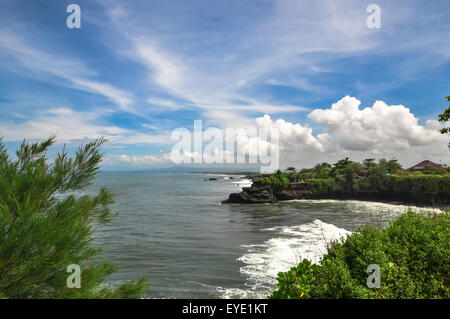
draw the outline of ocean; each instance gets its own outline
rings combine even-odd
[[[106,285],[115,286],[125,281],[147,276],[150,287],[145,298],[266,298],[274,289],[278,272],[287,270],[305,258],[318,262],[330,241],[343,238],[359,227],[368,224],[384,227],[393,218],[407,211],[408,207],[400,205],[346,200],[297,200],[281,202],[274,204],[220,204],[232,192],[239,192],[242,187],[249,185],[249,181],[238,175],[233,176],[216,174],[178,173],[101,173],[88,191],[94,191],[104,186],[115,195],[115,203],[111,208],[119,214],[112,222],[94,226],[94,244],[104,246],[104,255],[107,260],[120,266],[117,272],[108,277]]]

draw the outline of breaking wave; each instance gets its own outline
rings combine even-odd
[[[299,263],[304,259],[309,259],[316,264],[326,251],[327,244],[332,241],[344,238],[352,232],[326,223],[316,219],[311,222],[306,224],[295,226],[281,226],[263,229],[261,231],[274,233],[276,236],[268,240],[261,244],[255,244],[241,245],[248,251],[237,259],[245,264],[240,270],[241,274],[247,277],[246,283],[247,289],[231,288],[226,288],[218,287],[217,290],[222,298],[264,298],[274,290],[276,281],[277,273],[288,270]]]

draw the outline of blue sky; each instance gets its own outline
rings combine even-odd
[[[202,119],[205,126],[225,127],[255,125],[255,120],[269,114],[271,120],[265,124],[282,128],[281,153],[283,165],[307,166],[319,161],[349,156],[359,159],[370,157],[397,157],[405,166],[424,158],[448,163],[447,137],[435,133],[439,127],[437,116],[447,106],[443,98],[450,94],[450,22],[448,18],[450,4],[447,0],[421,1],[328,1],[324,0],[308,1],[107,1],[58,0],[52,1],[0,0],[0,133],[9,148],[14,149],[22,139],[41,139],[56,131],[60,142],[74,147],[99,135],[109,136],[105,169],[130,169],[169,165],[165,159],[173,144],[170,138],[171,130],[180,127],[192,128],[194,119]],[[81,29],[68,29],[66,7],[73,2],[81,7]],[[366,7],[373,2],[381,7],[381,29],[368,29]],[[376,101],[383,101],[387,107],[373,111]],[[348,117],[345,121],[337,121],[343,113]],[[339,103],[333,112],[332,103]],[[358,99],[341,100],[347,96]]]

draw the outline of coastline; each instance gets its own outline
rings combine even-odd
[[[450,210],[450,205],[449,198],[445,198],[433,197],[427,200],[414,201],[409,194],[400,195],[391,193],[373,192],[341,193],[328,193],[326,194],[314,192],[304,183],[291,183],[286,187],[277,191],[268,185],[262,185],[254,182],[250,187],[244,187],[240,193],[231,193],[228,199],[221,202],[224,204],[273,204],[279,202],[294,200],[352,200],[370,202],[376,202],[394,205],[413,206],[421,208],[445,210]]]

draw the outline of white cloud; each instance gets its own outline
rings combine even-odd
[[[217,41],[215,32],[205,34],[206,30],[201,32],[188,26],[183,26],[184,21],[174,21],[173,27],[158,29],[159,25],[150,23],[145,28],[141,22],[148,20],[153,14],[143,15],[138,7],[131,5],[124,6],[109,2],[104,3],[106,15],[111,19],[107,29],[115,28],[114,39],[121,38],[115,47],[117,52],[141,64],[146,68],[152,84],[156,84],[162,92],[188,102],[184,107],[198,110],[215,125],[230,125],[223,122],[223,112],[233,112],[234,123],[244,123],[258,115],[302,111],[305,107],[275,103],[268,94],[249,94],[244,91],[249,88],[275,83],[300,88],[306,91],[321,95],[328,91],[322,87],[312,84],[308,77],[312,74],[331,71],[321,67],[320,63],[335,59],[337,54],[362,51],[377,45],[376,40],[367,37],[370,31],[365,27],[365,10],[359,10],[350,5],[336,6],[330,1],[327,11],[323,13],[323,5],[314,3],[300,4],[290,1],[288,3],[276,2],[267,19],[254,21],[250,24],[243,25],[238,36],[225,35],[230,42]],[[329,53],[333,56],[320,55],[305,58],[300,55],[315,52]],[[362,22],[356,26],[346,20],[354,21],[360,18]],[[148,108],[141,108],[141,115],[148,113]],[[256,10],[251,4],[245,9]],[[187,13],[189,17],[196,9],[193,3],[194,11]],[[110,36],[111,32],[105,33]]]
[[[359,108],[361,102],[355,98],[347,96],[332,105],[331,109],[319,109],[315,110],[308,115],[309,118],[325,126],[329,131],[334,140],[341,148],[351,151],[375,151],[379,153],[383,153],[387,150],[411,150],[415,147],[419,147],[442,144],[445,145],[446,137],[442,135],[436,130],[431,128],[431,122],[425,126],[420,125],[418,119],[411,113],[409,109],[402,105],[396,105],[390,106],[382,101],[376,101],[372,107]]]
[[[298,123],[294,124],[281,119],[273,121],[269,115],[265,115],[264,117],[257,118],[256,121],[257,126],[263,128],[278,128],[280,133],[280,150],[283,152],[289,151],[289,152],[293,151],[300,154],[306,151],[323,152],[324,148],[319,139],[313,136],[311,128],[303,126]]]
[[[104,136],[108,138],[112,139],[126,132],[127,131],[116,126],[100,125],[92,123],[99,119],[100,115],[90,112],[77,112],[69,108],[63,107],[52,108],[44,112],[35,114],[31,118],[19,123],[10,121],[1,123],[1,133],[5,141],[19,141],[24,138],[31,139],[43,139],[52,134],[57,134],[58,142],[68,142],[87,139],[94,139],[100,136]]]
[[[108,156],[108,162],[105,164],[114,164],[125,163],[132,166],[144,166],[142,167],[152,166],[160,164],[173,164],[168,153],[161,156],[157,156],[147,155],[136,156],[124,154],[121,155],[113,156]]]
[[[147,101],[147,103],[154,105],[158,107],[163,110],[168,111],[175,111],[183,108],[183,106],[171,100],[163,99],[152,98],[148,98]]]
[[[314,134],[313,129],[299,123],[293,123],[280,119],[274,120],[268,115],[256,119],[242,128],[248,132],[253,128],[268,129],[279,128],[280,167],[295,166],[300,168],[305,167],[310,167],[319,162],[327,161],[332,163],[344,157],[348,157],[360,161],[366,158],[396,158],[406,167],[428,158],[437,162],[448,162],[449,154],[447,146],[450,136],[440,134],[439,129],[444,125],[434,120],[428,120],[425,125],[420,125],[418,119],[405,106],[399,105],[390,106],[381,101],[375,102],[373,106],[360,109],[361,102],[355,98],[347,96],[333,104],[330,109],[316,109],[309,114],[309,118],[322,125],[327,132]],[[122,160],[118,157],[117,162],[125,162],[135,165],[146,166],[159,165],[172,163],[170,159],[170,152],[156,156],[123,156]],[[259,136],[247,139],[239,138],[242,148],[237,149],[240,153],[257,154],[258,146],[264,155],[271,146],[271,142],[264,140]],[[196,158],[197,153],[184,150],[183,154],[177,156],[186,160]],[[211,161],[214,154],[206,154],[206,160]],[[219,153],[222,157],[226,155],[228,150],[224,149]]]
[[[122,90],[116,88],[108,84],[90,80],[78,79],[73,78],[69,80],[71,80],[76,88],[89,92],[102,95],[106,97],[111,101],[120,107],[123,111],[131,111],[129,105],[134,102],[133,98],[131,94]]]
[[[101,118],[105,115],[103,111],[101,112],[76,111],[67,107],[56,107],[44,111],[33,113],[25,118],[19,117],[20,121],[2,121],[0,124],[0,135],[6,141],[20,141],[24,138],[29,139],[43,139],[52,134],[56,134],[58,142],[70,143],[82,140],[91,140],[103,136],[107,138],[110,142],[105,146],[109,147],[119,147],[122,145],[132,145],[169,144],[173,142],[170,139],[170,132],[164,131],[158,131],[158,134],[149,134],[134,130],[122,128],[114,125],[101,124]]]
[[[150,44],[150,42],[144,38],[135,38],[135,51],[137,54],[138,58],[154,72],[154,78],[156,83],[169,89],[171,88],[175,88],[181,84],[183,80],[183,67],[181,62],[177,61],[175,57],[171,56],[167,53],[162,51],[154,45]]]

